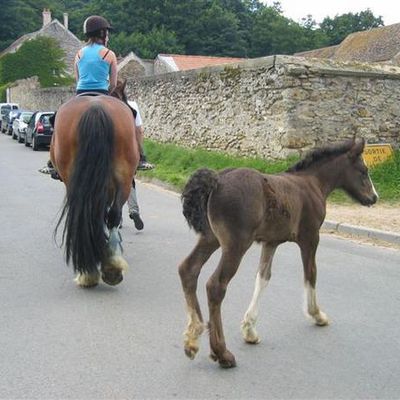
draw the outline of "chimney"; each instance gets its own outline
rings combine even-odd
[[[63,13],[64,28],[65,27],[68,31],[68,13]]]
[[[43,27],[51,22],[51,12],[50,10],[45,8],[42,13],[43,19]]]

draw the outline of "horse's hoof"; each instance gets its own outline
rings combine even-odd
[[[123,279],[123,275],[121,271],[114,271],[112,272],[102,273],[102,278],[103,282],[109,285],[114,286],[119,284]]]
[[[261,340],[257,337],[245,337],[244,339],[247,344],[255,345],[260,343]]]
[[[78,273],[74,280],[76,284],[80,287],[85,288],[92,288],[98,285],[99,279],[99,274],[84,274]]]
[[[216,362],[217,360],[222,368],[231,368],[236,367],[236,362],[235,358],[233,354],[226,350],[221,358],[220,358],[213,352],[210,353],[210,359],[211,359]]]
[[[249,323],[243,322],[242,325],[242,334],[244,339],[246,343],[251,344],[256,344],[260,343],[260,340],[256,331]]]
[[[225,368],[231,368],[236,367],[236,361],[234,355],[228,351],[225,351],[222,357],[218,360],[219,362],[220,367]]]
[[[189,359],[193,360],[195,357],[200,347],[194,346],[185,345],[184,350],[185,354]]]
[[[315,318],[315,324],[318,326],[325,326],[329,325],[329,320],[326,314],[322,312],[319,312],[319,314],[313,318]]]
[[[97,286],[99,284],[97,283],[89,283],[91,284],[81,283],[77,282],[75,278],[75,281],[79,287],[84,288],[93,288]]]

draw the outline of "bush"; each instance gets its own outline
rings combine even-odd
[[[0,85],[0,102],[6,102],[7,98],[6,100],[6,90],[8,86],[8,84],[4,84],[6,85]]]
[[[58,45],[56,41],[49,37],[42,36],[36,39],[27,41],[14,53],[7,54],[0,59],[0,83],[3,84],[30,77],[37,76],[42,87],[50,87],[56,85],[63,85],[70,84],[74,80],[66,72],[66,66],[64,60],[65,53]]]

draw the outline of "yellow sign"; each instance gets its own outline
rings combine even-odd
[[[383,162],[387,160],[393,156],[393,150],[391,144],[375,144],[371,145],[367,144],[364,149],[363,158],[365,162],[368,167],[372,167]]]

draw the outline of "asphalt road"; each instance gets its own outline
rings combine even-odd
[[[47,161],[48,151],[34,152],[0,133],[0,399],[126,399],[130,398],[187,399],[279,398],[284,399],[316,398],[359,399],[373,398],[386,399],[400,397],[400,251],[363,245],[323,235],[317,256],[318,268],[318,294],[321,307],[330,317],[331,326],[316,328],[302,313],[303,296],[302,271],[299,251],[294,244],[281,245],[275,258],[271,283],[262,301],[258,329],[263,342],[256,346],[247,345],[241,340],[240,323],[251,297],[260,248],[256,245],[250,249],[229,288],[223,306],[224,326],[228,347],[236,356],[238,367],[230,370],[221,369],[209,359],[208,337],[204,335],[198,357],[192,362],[184,356],[182,336],[186,321],[183,297],[176,267],[195,244],[195,236],[187,227],[181,213],[179,196],[147,184],[138,184],[138,194],[146,229],[138,233],[124,211],[124,226],[122,230],[126,257],[131,269],[117,288],[100,284],[96,289],[86,290],[74,286],[72,269],[64,264],[63,251],[53,241],[53,232],[64,194],[64,185],[36,171]],[[204,267],[199,286],[201,305],[206,316],[205,282],[217,263],[218,253]]]

